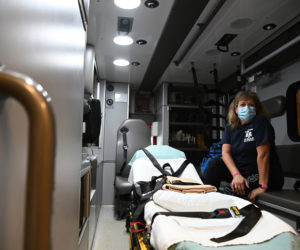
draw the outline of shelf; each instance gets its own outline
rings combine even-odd
[[[206,90],[206,93],[214,93],[223,95],[226,94],[222,91],[217,89],[213,89],[209,90]]]
[[[203,104],[203,107],[206,108],[217,107],[221,107],[219,106],[225,107],[225,105],[223,103],[217,102],[213,100],[208,101],[207,103]]]
[[[149,115],[154,116],[157,114],[151,113],[130,113],[130,115]]]
[[[226,120],[226,117],[224,115],[216,114],[212,114],[212,118],[221,118],[225,120]]]
[[[198,123],[194,122],[171,122],[168,124],[173,125],[180,125],[191,126],[195,126],[204,125],[204,123],[196,122]]]
[[[199,105],[186,105],[182,104],[184,105],[176,104],[169,104],[168,107],[171,108],[177,108],[192,109],[198,109],[200,108]]]
[[[214,130],[220,130],[224,131],[226,129],[224,127],[216,126],[211,126],[211,129]]]

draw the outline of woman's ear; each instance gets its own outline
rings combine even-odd
[[[235,114],[238,115],[238,106],[236,106],[234,110],[235,110]]]

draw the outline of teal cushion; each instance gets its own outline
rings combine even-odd
[[[186,159],[185,153],[181,151],[167,145],[151,145],[146,147],[146,149],[157,159],[171,159],[182,158]],[[127,164],[130,166],[132,166],[133,162],[138,159],[147,157],[143,151],[142,150],[138,150],[133,156],[129,163]]]
[[[222,246],[217,248],[219,250],[299,250],[300,248],[300,239],[295,235],[289,232],[287,232],[276,236],[270,240],[258,244],[244,245],[226,246]],[[172,246],[167,250],[215,250],[216,248],[214,247],[206,247],[196,243],[192,242],[181,242],[177,244]]]

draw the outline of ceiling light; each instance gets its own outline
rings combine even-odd
[[[263,26],[263,29],[266,30],[271,30],[275,28],[276,26],[276,24],[270,23],[271,24],[267,24]]]
[[[141,2],[141,0],[114,0],[115,5],[119,7],[119,8],[128,9],[133,9],[139,7],[139,6]]]
[[[134,61],[130,64],[134,66],[139,66],[141,64],[139,62],[135,61]]]
[[[124,59],[117,59],[113,61],[113,64],[117,66],[128,66],[129,65],[129,61]]]
[[[236,51],[237,52],[233,52],[232,51],[231,56],[239,56],[240,54],[240,52]]]
[[[113,39],[114,43],[115,43],[119,45],[123,45],[124,46],[129,45],[133,43],[133,39],[131,37],[127,36],[117,36]]]
[[[145,6],[149,8],[155,8],[159,6],[159,2],[156,0],[146,0],[145,2]]]
[[[142,39],[140,39],[135,42],[139,45],[143,45],[147,43],[147,41]]]

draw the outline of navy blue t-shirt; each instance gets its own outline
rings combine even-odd
[[[270,168],[269,185],[281,187],[283,183],[283,175],[281,167],[276,150],[275,143],[275,134],[274,129],[270,123],[265,116],[261,115],[256,115],[250,123],[244,125],[240,125],[236,128],[232,129],[230,125],[227,125],[221,142],[223,144],[230,144],[232,157],[235,163],[241,174],[245,177],[254,174],[258,174],[257,159],[257,147],[267,142],[271,143],[270,144]]]

